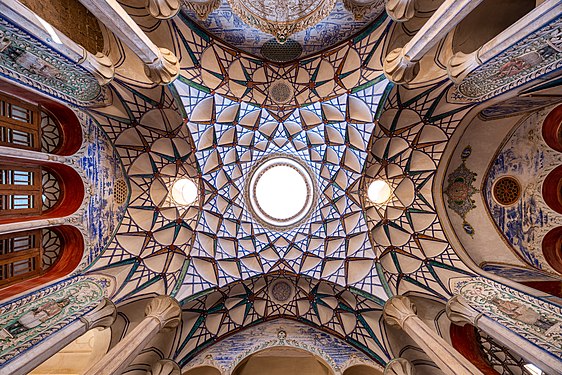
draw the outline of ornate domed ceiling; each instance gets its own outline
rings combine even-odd
[[[384,12],[384,2],[380,0],[296,1],[261,1],[253,5],[251,1],[233,1],[222,0],[205,2],[186,0],[186,15],[214,36],[242,51],[274,61],[288,61],[304,57],[333,46],[348,39],[361,31]],[[285,36],[289,41],[282,44],[275,41],[276,34]],[[303,8],[308,10],[306,18],[302,18]],[[276,23],[280,18],[289,22]]]

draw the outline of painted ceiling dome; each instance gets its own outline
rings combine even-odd
[[[383,13],[385,2],[377,0],[368,1],[356,0],[316,0],[270,1],[220,0],[211,2],[186,0],[186,14],[208,32],[238,49],[271,61],[284,62],[297,59],[331,47],[348,39],[361,31]]]

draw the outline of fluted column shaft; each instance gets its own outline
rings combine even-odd
[[[454,54],[447,64],[448,75],[452,81],[458,84],[468,75],[480,66],[489,61],[511,46],[517,43],[528,36],[533,32],[545,26],[562,13],[562,0],[547,0],[530,12],[474,52],[467,54],[460,52]]]
[[[478,328],[496,340],[507,346],[527,361],[537,366],[547,373],[552,374],[562,374],[562,360],[559,358],[539,348],[527,340],[490,318],[480,313],[469,305],[467,301],[460,296],[454,296],[447,302],[446,313],[452,323],[459,325],[470,324]]]
[[[165,48],[160,48],[154,44],[116,0],[79,0],[85,7],[100,20],[126,45],[138,56],[145,65],[145,72],[149,79],[158,84],[170,84],[179,74],[179,62],[176,56],[172,52]]]
[[[100,360],[84,373],[87,375],[114,375],[121,374],[154,337],[163,329],[171,329],[177,327],[180,322],[181,316],[181,309],[178,303],[173,298],[166,296],[158,296],[151,300],[147,306],[145,312],[146,317],[127,335]]]
[[[16,375],[25,375],[51,357],[79,337],[89,330],[95,328],[106,328],[112,325],[115,320],[117,313],[115,305],[108,299],[104,299],[91,311],[79,319],[39,343],[3,367],[1,373]]]
[[[408,43],[402,48],[395,49],[388,54],[385,59],[383,65],[384,72],[388,79],[398,84],[408,83],[413,80],[419,71],[419,60],[465,17],[477,6],[481,3],[482,0],[445,0],[424,25]]]
[[[445,374],[452,375],[483,375],[480,371],[442,338],[425,324],[416,314],[416,308],[409,298],[402,296],[395,296],[388,300],[384,307],[384,317],[386,322],[390,325],[401,327],[414,341],[437,365]]]
[[[53,28],[53,31],[60,43],[54,40],[51,34],[47,31],[37,15],[17,1],[11,0],[5,0],[0,2],[0,14],[10,19],[17,25],[26,30],[51,48],[61,53],[74,62],[80,65],[95,76],[101,86],[110,82],[114,76],[114,65],[106,55],[99,53],[95,55],[89,52],[62,33]]]

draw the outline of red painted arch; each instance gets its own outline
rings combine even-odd
[[[484,354],[480,349],[476,334],[476,328],[469,324],[462,326],[451,324],[450,329],[451,342],[454,348],[474,365],[485,375],[500,375],[484,358]]]
[[[61,192],[61,196],[56,205],[39,215],[21,216],[13,216],[0,219],[0,224],[5,224],[25,221],[63,217],[73,214],[81,205],[85,194],[85,190],[83,182],[79,174],[70,166],[58,163],[30,160],[19,160],[16,162],[12,159],[4,157],[0,157],[0,164],[14,166],[39,166],[48,168],[58,179]]]
[[[83,256],[85,247],[83,237],[81,233],[77,228],[67,225],[60,226],[48,228],[57,233],[61,239],[61,251],[58,258],[54,264],[45,271],[42,275],[27,279],[0,289],[0,300],[4,300],[18,294],[46,284],[54,280],[64,277],[74,271],[79,264]]]
[[[13,96],[44,108],[50,114],[54,117],[60,126],[61,132],[61,142],[53,153],[58,155],[67,156],[72,155],[78,151],[82,144],[82,129],[77,116],[70,108],[63,104],[21,87],[15,85],[4,80],[0,80],[0,92]]]
[[[562,165],[555,168],[548,174],[543,182],[542,189],[542,193],[545,203],[553,210],[557,212],[562,214]]]

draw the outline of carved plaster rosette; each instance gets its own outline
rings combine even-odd
[[[233,12],[237,14],[243,21],[249,25],[267,33],[271,34],[281,43],[285,42],[289,36],[293,34],[313,26],[329,15],[335,5],[336,0],[269,0],[228,0]]]

